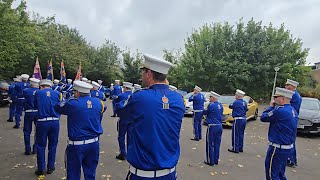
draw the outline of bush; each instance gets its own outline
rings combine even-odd
[[[316,84],[315,87],[302,87],[298,88],[298,90],[301,96],[306,97],[311,97],[320,99],[320,84]]]

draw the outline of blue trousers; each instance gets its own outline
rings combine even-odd
[[[27,152],[31,152],[30,137],[30,135],[32,131],[32,127],[33,123],[36,124],[37,112],[25,112],[24,121],[24,125],[23,129],[24,135],[25,151]],[[33,151],[36,152],[36,144],[34,144],[33,147]]]
[[[113,115],[117,116],[117,114],[115,110],[115,106],[116,104],[115,100],[112,101],[113,111]]]
[[[175,180],[177,179],[177,175],[176,171],[174,171],[171,173],[167,175],[159,177],[150,178],[140,177],[134,174],[129,171],[127,175],[126,180]]]
[[[236,152],[243,151],[244,137],[244,133],[246,125],[246,119],[237,119],[236,121],[235,119],[232,128],[232,146],[234,151]]]
[[[206,138],[206,162],[207,162],[212,165],[215,164],[217,165],[218,163],[220,151],[221,140],[222,132],[223,130],[222,125],[211,125],[209,124],[207,129]]]
[[[283,149],[277,148],[273,146],[269,146],[266,157],[265,162],[265,168],[266,180],[286,180],[285,171],[287,160],[292,150],[290,149]]]
[[[41,171],[45,171],[45,164],[46,166],[45,157],[45,152],[47,144],[47,138],[48,140],[48,161],[47,168],[51,169],[55,167],[56,151],[57,146],[58,142],[59,132],[59,120],[50,120],[48,121],[38,121],[36,125],[36,138],[37,156],[37,160],[38,170]]]
[[[23,102],[21,102],[17,101],[16,106],[15,117],[15,121],[17,126],[20,127],[21,118],[23,109]]]
[[[66,151],[66,159],[67,179],[70,180],[80,180],[81,178],[81,167],[83,168],[84,176],[85,180],[95,180],[96,173],[96,169],[99,161],[99,141],[96,141],[96,142],[88,144],[80,145],[68,145]]]
[[[128,124],[122,120],[121,121],[121,117],[118,121],[117,125],[118,133],[118,142],[120,151],[120,155],[121,154],[126,156],[126,151],[125,140],[128,127]]]
[[[195,139],[202,139],[202,127],[201,123],[203,115],[203,112],[194,112],[193,119],[194,136]]]
[[[12,120],[13,120],[15,114],[16,108],[16,104],[17,103],[14,102],[10,103],[9,110],[9,119]]]
[[[288,159],[290,163],[297,164],[296,151],[296,145],[294,142],[294,147],[293,147]]]

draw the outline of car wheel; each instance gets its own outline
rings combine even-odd
[[[253,118],[253,120],[257,120],[258,116],[258,109],[256,109],[255,114]]]

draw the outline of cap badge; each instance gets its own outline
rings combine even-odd
[[[92,108],[92,103],[89,99],[87,102],[87,108]]]

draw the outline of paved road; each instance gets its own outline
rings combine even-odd
[[[179,163],[177,168],[178,172],[178,178],[185,180],[192,180],[196,179],[200,180],[213,179],[264,180],[264,162],[267,146],[267,136],[268,124],[261,123],[260,120],[248,122],[246,130],[244,153],[238,154],[234,154],[227,151],[231,143],[231,128],[225,128],[223,133],[220,157],[221,160],[218,166],[210,167],[205,165],[203,162],[205,158],[205,141],[195,142],[190,140],[192,137],[192,119],[189,117],[184,118],[181,134],[181,154]],[[24,155],[23,138],[22,128],[18,130],[12,128],[14,124],[6,122],[8,115],[8,107],[1,107],[0,113],[0,179],[27,180],[38,179],[33,173],[36,168],[36,157],[32,155],[28,156]],[[97,171],[97,179],[113,179],[125,179],[128,169],[128,163],[125,161],[121,162],[115,159],[118,151],[116,125],[117,119],[110,117],[111,113],[111,103],[108,101],[108,109],[104,116],[103,123],[104,133],[101,138],[100,145],[100,159]],[[303,137],[297,137],[297,147],[299,166],[296,168],[287,168],[286,173],[289,180],[310,180],[319,179],[320,175],[320,137],[313,137],[309,138]],[[59,143],[57,153],[56,171],[52,174],[45,177],[48,180],[55,180],[65,178],[64,162],[64,153],[66,145],[66,117],[62,116],[61,121]],[[203,125],[203,137],[205,137],[206,127]],[[262,111],[264,107],[260,107],[260,112]]]

